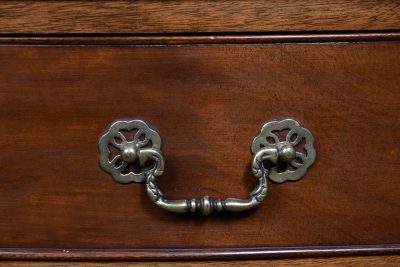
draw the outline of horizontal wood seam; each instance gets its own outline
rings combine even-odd
[[[335,256],[354,256],[377,255],[400,255],[400,244],[391,244],[389,245],[341,246],[299,247],[275,248],[262,247],[258,248],[226,248],[192,249],[50,249],[28,248],[22,249],[0,248],[0,260],[168,260],[218,259],[255,259],[278,258],[326,257]]]
[[[5,45],[174,45],[197,44],[245,44],[280,43],[302,43],[325,42],[360,42],[383,41],[400,41],[400,32],[386,32],[384,33],[337,33],[315,34],[287,34],[265,35],[206,35],[202,36],[192,35],[180,36],[182,35],[172,36],[79,36],[0,36],[0,44]]]

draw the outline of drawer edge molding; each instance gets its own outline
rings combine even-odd
[[[42,35],[0,35],[0,45],[195,45],[202,44],[206,45],[221,44],[258,44],[281,43],[316,43],[339,42],[366,42],[389,41],[400,41],[400,32],[394,31],[392,32],[364,32],[342,33],[324,33],[284,34],[230,34],[222,35],[218,34],[196,35],[135,35],[126,36],[104,35],[66,35],[62,36]]]
[[[203,248],[171,249],[167,248],[161,249],[144,248],[130,249],[71,249],[67,248],[63,249],[37,248],[0,248],[0,260],[182,260],[205,259],[258,259],[281,258],[325,257],[349,256],[384,255],[400,255],[400,244],[386,244],[384,245],[372,245],[362,246],[358,245],[346,246],[321,246],[289,247],[225,248]]]

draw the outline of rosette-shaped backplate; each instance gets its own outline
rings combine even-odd
[[[116,182],[122,183],[141,182],[146,181],[145,172],[147,170],[146,166],[140,166],[143,163],[140,159],[141,152],[145,149],[151,148],[156,150],[160,150],[162,144],[161,139],[158,133],[152,129],[144,122],[140,120],[133,120],[129,121],[117,121],[112,124],[104,135],[100,138],[99,145],[99,162],[102,169],[110,174]],[[135,169],[134,167],[139,165],[140,167]]]
[[[314,140],[313,136],[309,130],[300,126],[298,122],[292,119],[286,119],[279,121],[270,121],[263,126],[259,135],[254,139],[251,147],[253,154],[264,148],[274,148],[278,150],[279,156],[279,162],[271,167],[268,176],[272,181],[279,183],[287,181],[295,181],[300,179],[306,172],[308,168],[312,165],[315,160],[316,156],[314,145]]]

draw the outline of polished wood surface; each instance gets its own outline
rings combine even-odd
[[[400,30],[400,2],[393,0],[366,0],[362,1],[352,0],[338,0],[332,1],[322,0],[306,1],[308,0],[250,1],[200,1],[194,0],[172,1],[66,1],[52,0],[54,1],[0,1],[0,33],[38,34],[61,33],[109,33],[113,34],[124,33],[172,33],[227,32],[268,32],[297,31],[333,31]]]
[[[400,265],[400,256],[383,256],[377,257],[372,256],[368,257],[348,257],[298,259],[276,260],[266,260],[234,261],[209,261],[161,262],[39,262],[9,261],[0,262],[0,266],[9,267],[41,267],[45,266],[50,267],[74,267],[78,266],[83,267],[107,267],[111,266],[122,267],[134,267],[138,266],[145,267],[206,267],[210,266],[221,267],[261,266],[288,267],[318,267],[322,266],[327,267],[350,266],[355,267],[394,267]]]
[[[202,248],[279,247],[341,245],[398,244],[400,240],[400,185],[397,181],[399,165],[398,156],[400,97],[400,46],[396,43],[325,44],[152,47],[118,46],[0,46],[0,144],[4,153],[0,153],[0,212],[4,219],[0,221],[0,248]],[[168,198],[213,197],[246,197],[256,182],[250,171],[250,144],[264,122],[273,118],[294,117],[311,130],[316,139],[317,160],[304,179],[296,183],[270,184],[268,197],[257,210],[242,214],[227,214],[208,217],[170,214],[153,205],[147,196],[142,184],[121,185],[114,183],[109,175],[100,170],[97,160],[97,141],[109,123],[118,118],[142,118],[158,130],[163,138],[167,172],[159,181]]]

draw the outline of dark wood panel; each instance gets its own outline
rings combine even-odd
[[[387,41],[400,41],[400,32],[387,32],[385,33],[358,33],[316,34],[273,34],[265,35],[261,34],[245,35],[210,35],[198,36],[194,35],[176,36],[119,36],[91,36],[93,37],[78,36],[0,36],[0,44],[7,44],[24,45],[29,44],[42,45],[182,45],[205,44],[252,44],[275,43],[288,43],[343,42],[364,42]]]
[[[84,267],[106,267],[110,266],[123,267],[131,267],[135,266],[148,267],[206,267],[210,266],[223,267],[254,266],[294,267],[312,267],[317,266],[334,267],[341,266],[364,267],[374,267],[378,266],[383,267],[397,266],[400,265],[400,256],[386,256],[372,257],[354,257],[332,258],[322,258],[300,259],[279,260],[235,261],[217,261],[175,262],[177,261],[169,262],[38,262],[8,261],[0,262],[0,266],[15,267],[40,267],[44,266],[51,267],[73,267],[77,266]]]
[[[393,0],[377,1],[379,0],[349,1],[342,0],[330,1],[322,0],[308,1],[304,0],[256,1],[206,1],[187,0],[183,1],[0,1],[0,33],[7,33],[114,33],[166,33],[189,32],[226,32],[309,31],[386,30],[400,29],[400,2]]]
[[[400,185],[397,181],[399,165],[400,47],[398,43],[370,43],[364,44],[243,45],[229,46],[141,47],[100,47],[0,46],[0,145],[3,151],[0,155],[0,213],[4,219],[0,221],[0,246],[6,248],[205,248],[270,247],[400,243]],[[119,118],[142,118],[158,129],[164,141],[164,152],[167,162],[165,174],[159,184],[170,198],[202,197],[207,194],[214,198],[245,197],[256,182],[250,171],[251,154],[249,148],[252,140],[267,119],[294,117],[310,129],[316,137],[318,157],[315,164],[302,181],[279,185],[271,184],[268,197],[259,208],[249,213],[207,217],[170,214],[153,205],[141,184],[122,185],[114,183],[108,175],[100,170],[97,161],[97,141],[109,122]]]

